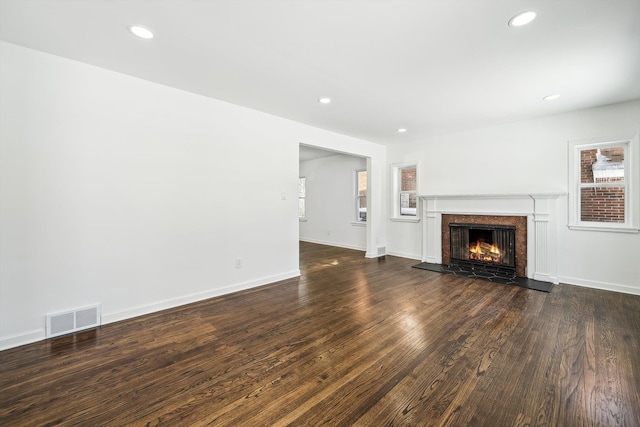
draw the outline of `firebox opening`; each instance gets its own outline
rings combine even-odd
[[[450,224],[450,235],[451,261],[481,265],[485,268],[496,268],[502,270],[507,269],[515,273],[516,260],[515,255],[515,227],[510,226],[467,224]]]
[[[501,254],[500,248],[495,245],[493,241],[493,234],[491,230],[475,229],[469,229],[469,252],[468,259],[470,260],[492,262],[499,262]]]

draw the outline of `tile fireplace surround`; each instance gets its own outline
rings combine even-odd
[[[526,264],[525,273],[527,278],[558,284],[557,265],[557,253],[558,249],[557,238],[558,216],[557,199],[565,194],[559,193],[550,194],[515,194],[493,195],[425,195],[419,196],[421,201],[423,218],[422,237],[422,261],[437,264],[443,264],[442,237],[442,214],[465,215],[502,216],[521,216],[527,218],[527,227]]]

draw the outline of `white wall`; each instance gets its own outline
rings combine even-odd
[[[361,250],[366,250],[366,229],[362,223],[354,225],[355,219],[355,171],[366,169],[366,159],[358,157],[338,154],[332,156],[300,162],[300,176],[306,177],[306,221],[300,222],[300,240]]]
[[[388,222],[388,164],[399,162],[420,161],[420,194],[447,194],[567,191],[567,140],[627,136],[640,133],[640,101],[616,105],[433,138],[389,148],[388,157],[385,147],[39,52],[0,41],[0,349],[44,338],[44,314],[101,302],[105,323],[297,275],[299,226],[297,212],[298,147],[300,143],[368,158],[369,184],[369,211],[366,235],[367,256],[375,256],[376,247],[386,245],[390,252],[420,259],[421,224]],[[640,235],[577,231],[559,227],[559,274],[562,281],[640,294]],[[513,162],[501,170],[495,166],[495,155]],[[235,269],[235,257],[243,258],[243,269]],[[483,179],[477,179],[477,170],[483,169]],[[560,200],[566,213],[566,198]]]
[[[640,133],[640,100],[603,107],[585,110],[437,137],[420,142],[389,147],[387,157],[389,163],[420,161],[420,193],[433,195],[458,194],[545,193],[568,192],[568,141],[601,138],[631,137]],[[640,294],[640,234],[630,234],[568,230],[567,225],[567,197],[562,197],[559,202],[563,217],[560,222],[558,268],[561,282]],[[422,224],[400,223],[389,222],[388,227],[389,252],[417,259],[421,256],[420,236]]]
[[[375,157],[378,180],[383,175],[384,147],[73,61],[0,42],[0,350],[44,338],[44,314],[101,302],[104,323],[298,275],[298,242],[297,191],[299,142],[343,148]],[[243,258],[243,269],[235,269],[236,257]],[[373,203],[381,210],[381,193]]]

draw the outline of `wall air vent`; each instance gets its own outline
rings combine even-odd
[[[385,256],[386,254],[386,248],[385,246],[381,246],[379,247],[378,248],[378,256]]]
[[[46,337],[49,338],[67,334],[100,326],[101,322],[101,315],[100,304],[88,306],[68,311],[51,314],[46,314]]]

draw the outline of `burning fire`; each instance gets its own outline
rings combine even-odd
[[[474,244],[470,244],[469,249],[469,259],[472,260],[484,261],[493,262],[500,262],[500,258],[501,254],[499,249],[497,246],[488,244],[479,240]]]

